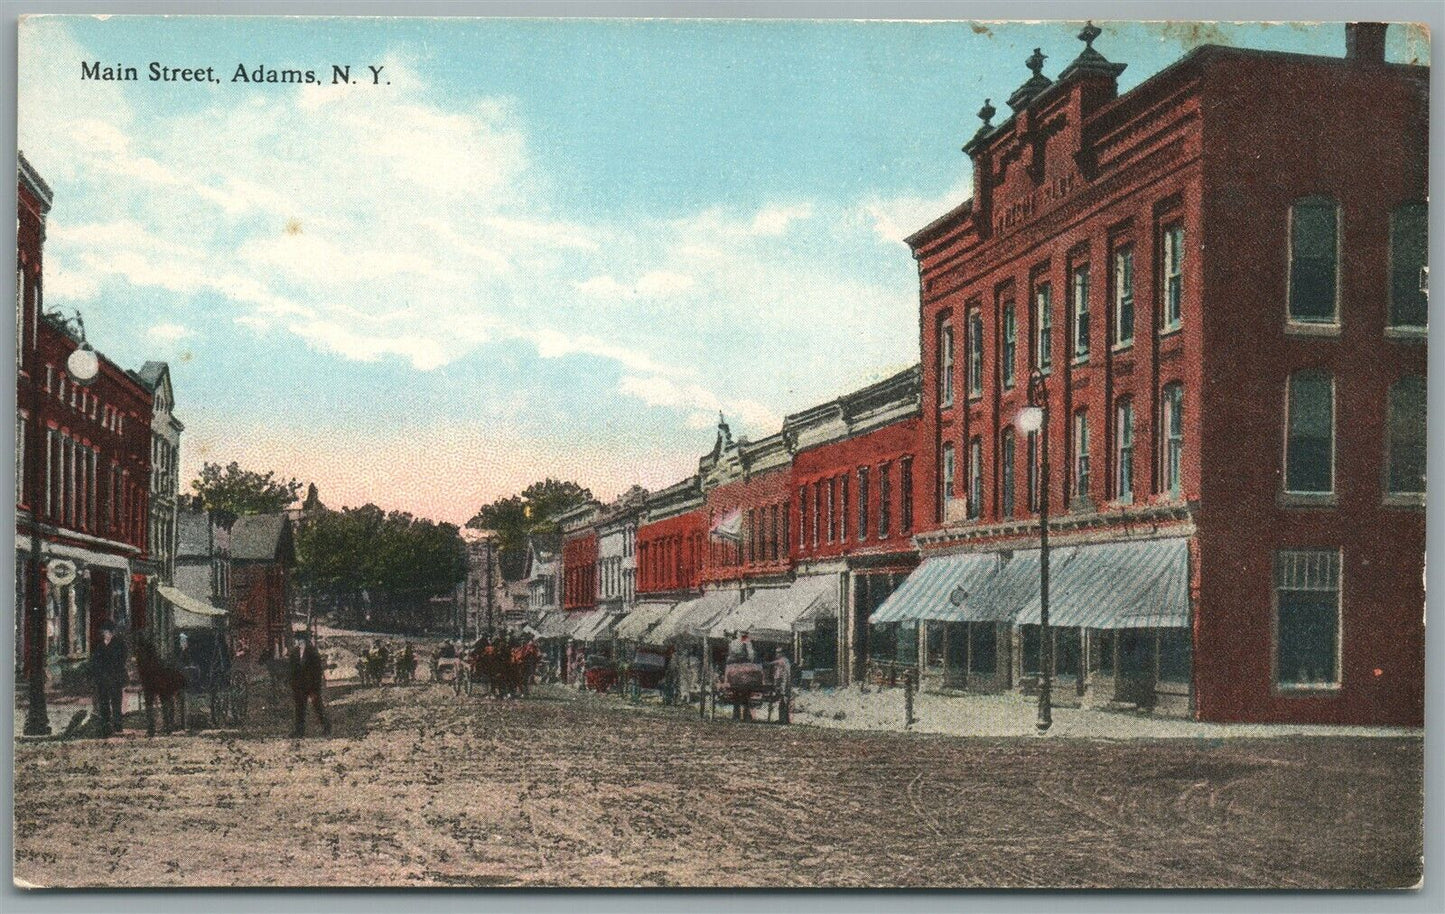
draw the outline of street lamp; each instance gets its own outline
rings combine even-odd
[[[1035,368],[1030,376],[1027,394],[1029,404],[1018,413],[1018,424],[1024,433],[1040,433],[1040,465],[1038,474],[1040,523],[1040,654],[1041,678],[1036,726],[1040,734],[1047,732],[1051,725],[1051,691],[1053,667],[1052,641],[1049,617],[1049,543],[1048,539],[1049,501],[1048,395],[1043,374]]]
[[[43,736],[51,734],[46,697],[46,666],[48,628],[41,585],[42,565],[40,518],[38,513],[39,495],[44,479],[40,471],[40,448],[32,446],[26,449],[27,470],[29,475],[27,489],[30,502],[31,530],[30,580],[28,590],[30,636],[30,667],[28,679],[28,710],[23,732],[28,736]],[[66,370],[71,381],[87,387],[99,374],[99,358],[85,338],[83,321],[78,313],[75,318],[79,331],[81,344],[67,357]],[[30,427],[38,440],[44,429],[41,414],[43,405],[38,370],[38,348],[33,348],[30,367],[31,415]]]

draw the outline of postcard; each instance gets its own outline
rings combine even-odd
[[[14,880],[21,887],[787,887],[1411,889],[1423,881],[1429,31],[1412,23],[1294,23],[28,16],[19,24],[17,200]]]

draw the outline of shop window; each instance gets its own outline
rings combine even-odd
[[[944,664],[944,654],[945,644],[944,635],[945,625],[940,622],[924,622],[925,650],[924,665],[930,669],[941,668]]]
[[[1288,381],[1286,458],[1285,463],[1285,490],[1290,493],[1323,494],[1333,493],[1334,405],[1334,386],[1332,377],[1328,372],[1309,370],[1292,374]]]
[[[993,675],[997,668],[997,627],[992,623],[969,623],[968,627],[969,631],[969,673],[982,675]]]
[[[900,665],[911,666],[916,665],[918,661],[918,622],[902,622],[897,624],[896,631],[896,647],[894,657],[895,662]]]
[[[1186,628],[1166,628],[1159,631],[1159,670],[1158,677],[1160,681],[1175,683],[1189,683],[1192,679],[1192,632]]]
[[[1339,684],[1340,618],[1340,553],[1336,550],[1282,550],[1275,554],[1276,645],[1276,682],[1283,688],[1329,687]]]
[[[1091,637],[1091,652],[1093,656],[1091,667],[1103,676],[1112,676],[1114,672],[1115,632],[1108,630],[1101,630],[1094,633]]]
[[[1390,279],[1389,326],[1393,328],[1424,330],[1428,324],[1426,281],[1428,225],[1428,210],[1424,203],[1409,203],[1397,208],[1390,216]]]
[[[1041,648],[1041,626],[1034,624],[1020,625],[1022,673],[1026,676],[1040,676],[1042,671]]]
[[[1054,640],[1054,667],[1056,675],[1076,677],[1080,671],[1082,654],[1082,630],[1077,627],[1061,627],[1052,629]]]
[[[1291,209],[1290,228],[1289,320],[1296,322],[1330,324],[1338,321],[1337,293],[1338,289],[1338,205],[1328,198],[1298,201]]]

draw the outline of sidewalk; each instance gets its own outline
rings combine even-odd
[[[1222,724],[1155,716],[1146,713],[1054,707],[1049,737],[1113,740],[1144,739],[1170,739],[1276,738],[1292,736],[1423,737],[1423,730],[1415,728],[1280,724]],[[913,732],[980,737],[1036,736],[1037,698],[1010,693],[998,694],[944,695],[923,692],[915,696]],[[796,693],[792,715],[793,724],[852,730],[904,730],[905,701],[903,688],[872,690],[866,694],[857,687]]]

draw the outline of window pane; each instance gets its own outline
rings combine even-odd
[[[1422,204],[1406,204],[1395,211],[1391,217],[1390,257],[1391,273],[1390,326],[1424,327],[1428,325],[1427,297],[1421,286],[1421,273],[1427,262],[1427,207]]]
[[[1039,675],[1041,671],[1041,629],[1039,625],[1026,624],[1019,627],[1022,641],[1021,660],[1022,671],[1024,675]]]
[[[1331,203],[1296,204],[1292,211],[1291,234],[1290,315],[1294,319],[1309,321],[1333,321],[1336,314],[1336,272],[1337,208]]]
[[[1426,463],[1426,388],[1423,378],[1408,376],[1396,382],[1389,391],[1388,444],[1388,491],[1392,493],[1423,493],[1425,489]]]
[[[1159,640],[1159,680],[1177,683],[1186,683],[1192,680],[1192,641],[1190,629],[1185,628],[1168,628],[1160,631]]]
[[[1115,329],[1115,342],[1120,344],[1132,341],[1134,324],[1133,283],[1134,261],[1132,248],[1126,248],[1117,252],[1115,256]]]
[[[997,632],[994,623],[969,623],[968,627],[970,643],[969,672],[984,675],[994,674],[997,666]]]
[[[975,311],[969,315],[968,331],[969,335],[969,392],[973,395],[980,394],[982,389],[982,365],[983,345],[981,316]]]
[[[1279,607],[1278,630],[1278,681],[1285,684],[1330,684],[1336,681],[1336,663],[1338,620],[1338,592],[1304,591],[1279,591],[1278,596]]]
[[[1003,307],[1004,343],[1002,357],[1003,386],[1010,388],[1016,384],[1016,357],[1017,335],[1016,317],[1013,303],[1009,301]]]
[[[1037,367],[1042,371],[1047,372],[1051,366],[1051,287],[1045,283],[1038,287],[1036,293],[1036,324],[1038,336],[1037,347]]]
[[[1014,512],[1014,478],[1015,442],[1012,429],[1005,429],[1002,437],[1000,467],[1001,483],[1002,515],[1007,518],[1012,516]]]
[[[1289,390],[1289,432],[1286,468],[1286,490],[1292,492],[1332,492],[1333,422],[1333,384],[1329,374],[1306,372],[1291,375]]]
[[[1074,311],[1074,352],[1076,357],[1088,356],[1089,351],[1089,313],[1088,308],[1089,286],[1089,274],[1087,266],[1075,270],[1073,281]]]

